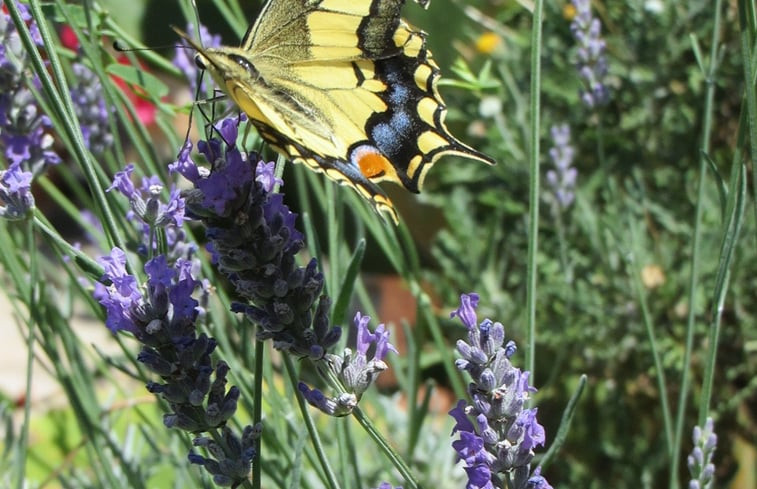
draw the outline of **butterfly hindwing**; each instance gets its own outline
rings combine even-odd
[[[359,170],[349,161],[331,158],[327,159],[320,156],[281,135],[272,131],[270,127],[258,127],[261,136],[277,151],[289,156],[293,162],[300,163],[319,173],[323,173],[332,180],[342,185],[348,186],[356,190],[358,194],[369,202],[379,212],[391,218],[394,222],[398,222],[397,213],[388,197],[380,187],[366,178],[363,173]]]
[[[436,88],[440,72],[425,44],[425,33],[413,28],[401,19],[400,12],[405,0],[269,0],[238,48],[198,48],[198,61],[209,70],[217,82],[250,118],[265,140],[286,156],[324,174],[335,181],[352,186],[378,210],[387,214],[396,222],[396,213],[390,201],[376,183],[383,180],[395,182],[414,192],[420,190],[427,171],[440,156],[452,154],[489,163],[494,161],[457,140],[445,126],[446,107]]]

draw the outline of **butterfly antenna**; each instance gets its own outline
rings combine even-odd
[[[211,120],[215,121],[217,119],[216,108],[216,103],[217,97],[216,99],[217,92],[218,91],[214,90],[214,95],[212,99],[210,100],[212,101],[211,106]]]
[[[180,44],[167,44],[148,47],[131,48],[126,46],[121,40],[115,39],[112,44],[112,48],[117,52],[124,53],[138,52],[145,51],[154,51],[164,49],[174,48],[179,49],[189,48],[190,47]]]

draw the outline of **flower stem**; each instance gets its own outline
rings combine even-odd
[[[530,171],[529,194],[529,227],[527,269],[527,294],[526,298],[527,320],[527,343],[525,355],[526,371],[534,372],[535,357],[534,353],[536,329],[536,319],[535,315],[536,305],[538,237],[539,221],[540,175],[540,100],[541,68],[540,64],[542,33],[543,0],[535,0],[534,5],[531,44],[531,71],[530,94],[530,138],[529,165]]]
[[[404,461],[375,427],[369,418],[356,406],[353,411],[353,415],[365,430],[374,440],[380,448],[393,464],[405,479],[407,486],[411,489],[420,489],[421,487]]]
[[[255,354],[253,402],[253,417],[252,424],[255,426],[262,421],[262,391],[264,359],[265,345],[263,341],[255,341]],[[252,477],[253,489],[261,489],[261,460],[262,456],[261,449],[261,438],[255,439],[255,451],[256,455],[253,459],[252,472]]]
[[[300,411],[304,421],[317,456],[331,489],[340,489],[338,482],[326,456],[324,447],[321,441],[305,400],[301,395],[295,395]],[[290,355],[283,355],[284,365],[291,384],[293,389],[297,391],[298,380],[295,372],[296,370]]]
[[[694,342],[694,335],[696,323],[697,301],[701,252],[702,220],[705,203],[707,164],[707,155],[709,151],[715,88],[714,78],[717,68],[717,54],[719,50],[721,0],[716,0],[714,6],[714,16],[709,65],[705,78],[707,82],[707,86],[703,110],[703,118],[698,175],[697,194],[696,205],[691,244],[691,265],[688,284],[688,313],[686,325],[686,335],[684,355],[681,371],[680,390],[676,415],[668,485],[670,489],[680,487],[678,469],[679,465],[685,415],[689,390],[690,365]]]

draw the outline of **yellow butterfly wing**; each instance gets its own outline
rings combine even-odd
[[[428,169],[444,154],[454,154],[489,163],[494,161],[459,141],[449,133],[444,123],[446,108],[436,88],[439,70],[425,46],[425,33],[414,29],[400,19],[400,11],[405,0],[269,0],[238,48],[198,49],[198,62],[207,68],[217,82],[249,117],[264,139],[286,156],[355,189],[379,211],[386,213],[397,223],[397,215],[390,200],[375,182],[388,179],[414,192],[419,192]]]

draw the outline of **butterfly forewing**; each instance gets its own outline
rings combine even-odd
[[[462,143],[449,133],[444,123],[446,108],[436,89],[439,70],[425,46],[425,34],[409,26],[399,17],[404,0],[269,0],[239,48],[223,48],[199,50],[214,78],[249,117],[263,137],[278,151],[342,184],[352,186],[378,210],[387,214],[396,222],[396,211],[376,182],[383,180],[392,181],[418,193],[428,170],[441,155],[454,154],[489,163],[493,160]]]

